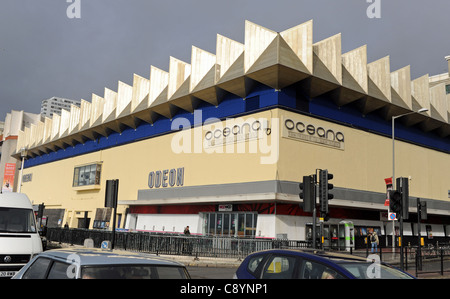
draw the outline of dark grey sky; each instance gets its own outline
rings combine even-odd
[[[450,0],[381,0],[381,19],[369,19],[365,11],[371,4],[364,0],[141,0],[80,0],[81,19],[70,19],[65,12],[71,3],[61,0],[0,0],[0,120],[4,120],[6,113],[12,110],[22,110],[39,114],[41,100],[54,96],[91,101],[92,92],[102,96],[105,86],[116,91],[119,80],[131,85],[133,73],[149,78],[150,64],[168,71],[169,55],[190,63],[191,45],[193,45],[215,54],[216,33],[244,43],[244,21],[248,20],[276,31],[283,31],[309,20],[314,19],[314,43],[341,31],[343,54],[366,43],[368,47],[368,62],[374,61],[387,55],[391,57],[391,72],[410,64],[412,80],[428,73],[432,75],[447,72],[446,55],[450,55]]]

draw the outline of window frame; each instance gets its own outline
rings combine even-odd
[[[72,187],[78,190],[100,189],[101,181],[102,166],[102,162],[94,162],[89,164],[79,165],[74,167],[72,182]],[[83,178],[79,177],[83,175]]]

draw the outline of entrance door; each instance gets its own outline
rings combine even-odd
[[[216,213],[207,213],[203,214],[204,226],[203,225],[205,235],[223,236],[240,237],[253,237],[255,236],[257,221],[257,213],[251,213],[220,212]]]

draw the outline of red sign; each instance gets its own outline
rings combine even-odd
[[[5,166],[4,177],[2,185],[2,192],[13,192],[14,179],[15,175],[16,165],[15,163],[6,163]]]
[[[392,190],[393,185],[392,181],[392,177],[388,178],[385,179],[386,187],[386,199],[384,205],[385,206],[389,206],[389,190]]]

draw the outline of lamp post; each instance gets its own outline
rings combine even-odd
[[[22,182],[23,174],[24,162],[25,158],[27,155],[27,149],[24,147],[20,149],[21,159],[21,167],[19,175],[18,193],[21,193]]]
[[[426,108],[422,108],[415,112],[411,112],[392,117],[392,138],[393,158],[393,173],[392,177],[393,187],[395,190],[395,120],[399,118],[404,116],[413,114],[418,113],[423,113],[428,111],[428,109]]]
[[[395,179],[395,120],[404,116],[405,116],[417,113],[423,113],[428,111],[428,109],[426,108],[422,108],[417,111],[415,111],[395,116],[392,117],[392,181],[393,189],[394,191],[396,187],[395,184],[396,180]],[[395,247],[395,223],[393,220],[393,224],[392,245],[393,250]],[[400,229],[402,232],[402,222],[401,225],[401,229]]]

